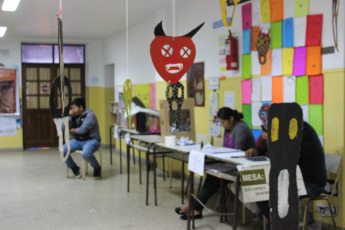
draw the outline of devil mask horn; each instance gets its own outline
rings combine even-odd
[[[163,29],[162,25],[162,21],[155,27],[154,34],[156,36],[166,36],[166,35]],[[192,38],[200,29],[204,24],[203,22],[202,24],[201,24],[190,32],[183,36],[188,37]]]

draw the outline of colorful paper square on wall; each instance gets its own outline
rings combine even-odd
[[[324,97],[323,90],[323,75],[319,75],[317,76],[309,76],[309,103],[312,104],[323,104],[323,95]]]
[[[251,119],[252,121],[251,114],[251,105],[246,104],[242,104],[242,112],[244,117],[243,120],[248,126],[250,128],[252,128]]]
[[[309,107],[309,123],[315,130],[318,135],[323,135],[323,105],[315,104],[310,104]]]

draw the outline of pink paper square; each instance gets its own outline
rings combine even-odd
[[[323,104],[323,95],[324,97],[323,88],[323,75],[319,75],[315,76],[309,76],[309,104]]]
[[[242,82],[241,80],[242,96],[242,104],[251,104],[252,85],[252,80],[243,80]]]

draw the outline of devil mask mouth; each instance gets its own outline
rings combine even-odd
[[[169,73],[174,74],[179,72],[183,69],[183,65],[182,63],[179,63],[175,64],[169,64],[165,65],[165,70]]]

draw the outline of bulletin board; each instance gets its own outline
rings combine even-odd
[[[309,15],[309,4],[298,4],[299,0],[295,2],[295,13],[294,17],[284,19],[284,8],[283,0],[263,0],[259,1],[246,3],[242,5],[242,17],[248,20],[242,20],[242,35],[243,39],[242,46],[242,79],[241,83],[242,101],[242,110],[246,123],[253,128],[261,126],[261,122],[258,116],[258,112],[261,106],[266,103],[283,103],[296,102],[302,107],[303,113],[303,119],[313,127],[319,136],[320,140],[323,141],[323,84],[321,42],[322,32],[323,14]],[[255,44],[260,32],[269,34],[270,38],[270,47],[267,51],[266,56],[266,64],[259,64],[258,52]]]
[[[17,69],[16,68],[12,68],[0,67],[0,116],[20,116],[19,100],[18,79],[17,73]]]

